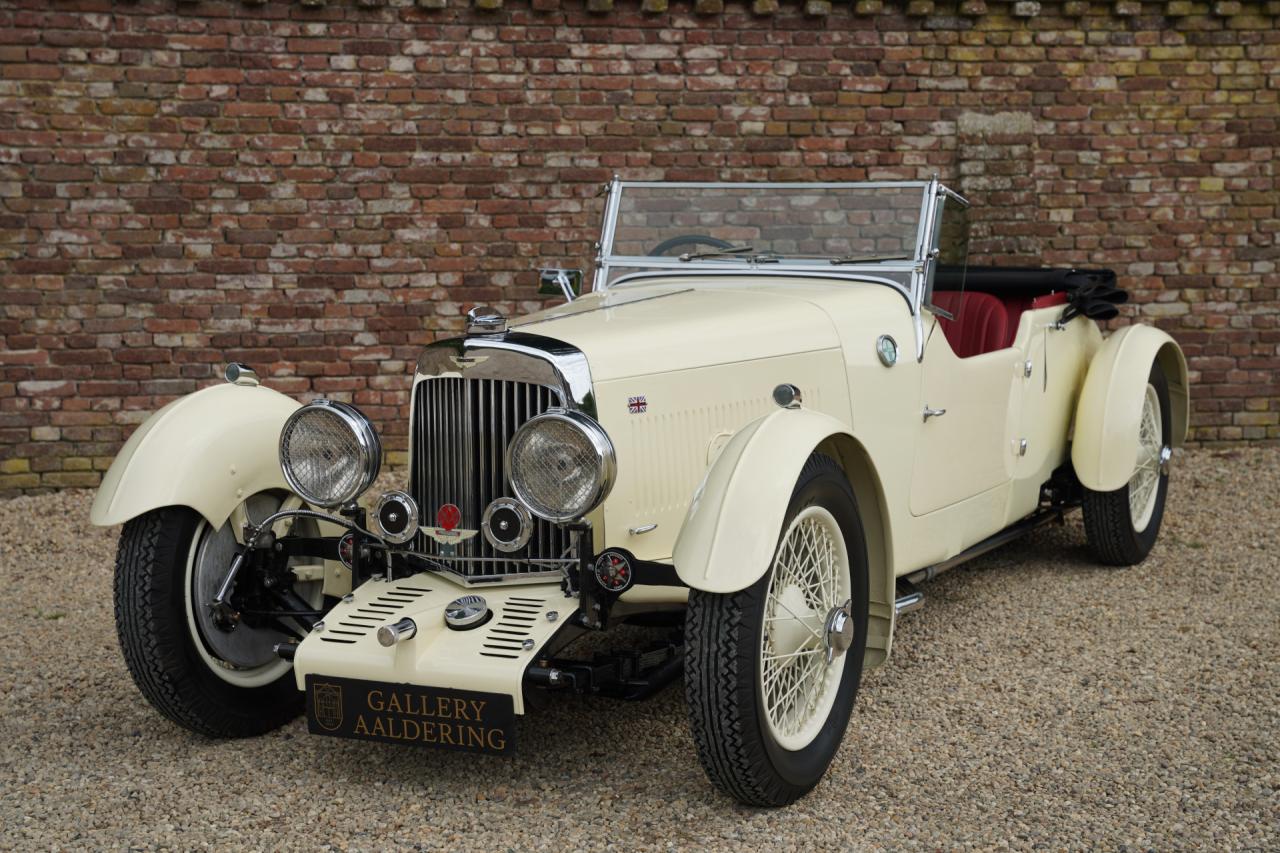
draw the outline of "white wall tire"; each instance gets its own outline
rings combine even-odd
[[[197,513],[187,507],[167,507],[143,514],[123,525],[117,554],[114,597],[117,634],[125,662],[140,692],[161,714],[187,729],[210,737],[245,737],[269,732],[297,716],[302,710],[302,693],[296,689],[290,665],[280,660],[236,672],[212,656],[192,618],[191,583],[192,556],[207,525]]]
[[[200,619],[198,614],[207,614],[212,597],[233,557],[238,539],[235,526],[251,520],[260,521],[282,508],[297,508],[303,505],[300,499],[280,493],[265,492],[251,497],[242,503],[222,527],[215,532],[204,519],[200,519],[188,549],[183,582],[185,613],[194,648],[213,674],[233,685],[247,689],[272,684],[291,670],[291,664],[273,653],[274,646],[289,639],[287,635],[274,631],[259,631],[243,626],[237,628],[235,638],[245,651],[220,657],[215,644],[218,639],[211,618]],[[312,607],[319,609],[323,601],[322,583],[312,582],[294,588]],[[309,526],[304,535],[319,535],[313,522],[304,520],[301,524]]]
[[[1085,488],[1082,505],[1086,534],[1090,548],[1100,563],[1121,566],[1134,565],[1145,559],[1154,545],[1162,522],[1168,487],[1172,424],[1170,402],[1167,380],[1158,362],[1153,365],[1143,394],[1136,453],[1136,467],[1128,482],[1119,489],[1102,493]]]
[[[729,595],[692,591],[686,616],[686,700],[699,758],[713,784],[746,805],[775,807],[789,804],[812,789],[821,780],[844,735],[860,681],[867,634],[868,578],[866,546],[854,496],[841,468],[827,456],[813,455],[806,464],[795,487],[769,571],[751,587]],[[848,619],[841,652],[826,663],[828,606],[839,600]],[[789,667],[800,661],[806,669],[791,671]]]

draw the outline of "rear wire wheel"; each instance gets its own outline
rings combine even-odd
[[[794,490],[769,570],[751,587],[728,595],[691,590],[686,620],[686,698],[699,757],[712,783],[748,806],[783,806],[805,794],[820,781],[836,752],[848,723],[860,681],[867,634],[868,580],[866,546],[854,496],[842,470],[831,458],[816,454],[807,460]]]
[[[1167,494],[1171,448],[1171,410],[1167,379],[1158,361],[1153,365],[1144,390],[1137,442],[1136,467],[1128,482],[1117,490],[1102,492],[1084,489],[1083,516],[1088,543],[1096,558],[1104,564],[1121,566],[1134,565],[1145,559],[1156,541],[1161,523]]]

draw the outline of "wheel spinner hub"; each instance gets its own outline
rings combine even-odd
[[[852,645],[854,640],[854,623],[852,617],[852,600],[847,600],[843,605],[833,608],[828,614],[825,621],[824,642],[826,653],[826,663],[831,664],[835,658],[842,656]]]

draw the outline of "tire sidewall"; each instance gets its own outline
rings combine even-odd
[[[1145,528],[1139,532],[1133,525],[1132,509],[1130,509],[1130,524],[1142,554],[1146,554],[1153,548],[1160,529],[1167,494],[1169,475],[1163,471],[1158,474],[1156,499],[1151,516]],[[1167,379],[1158,362],[1153,365],[1149,377],[1149,384],[1155,389],[1161,410],[1161,439],[1162,447],[1172,447],[1172,414],[1170,406],[1170,396]],[[1124,486],[1126,500],[1129,486]]]
[[[302,694],[296,687],[291,667],[272,682],[256,687],[237,686],[219,677],[201,655],[188,617],[186,596],[187,562],[202,518],[186,507],[168,507],[150,512],[127,523],[122,538],[131,534],[130,525],[157,527],[156,546],[149,560],[118,560],[116,575],[116,623],[121,649],[135,682],[149,701],[167,717],[194,731],[211,736],[244,736],[264,733],[295,717],[302,710]]]

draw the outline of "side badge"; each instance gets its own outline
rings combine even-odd
[[[641,414],[647,412],[647,399],[645,395],[633,396],[628,398],[628,409],[631,414]]]

